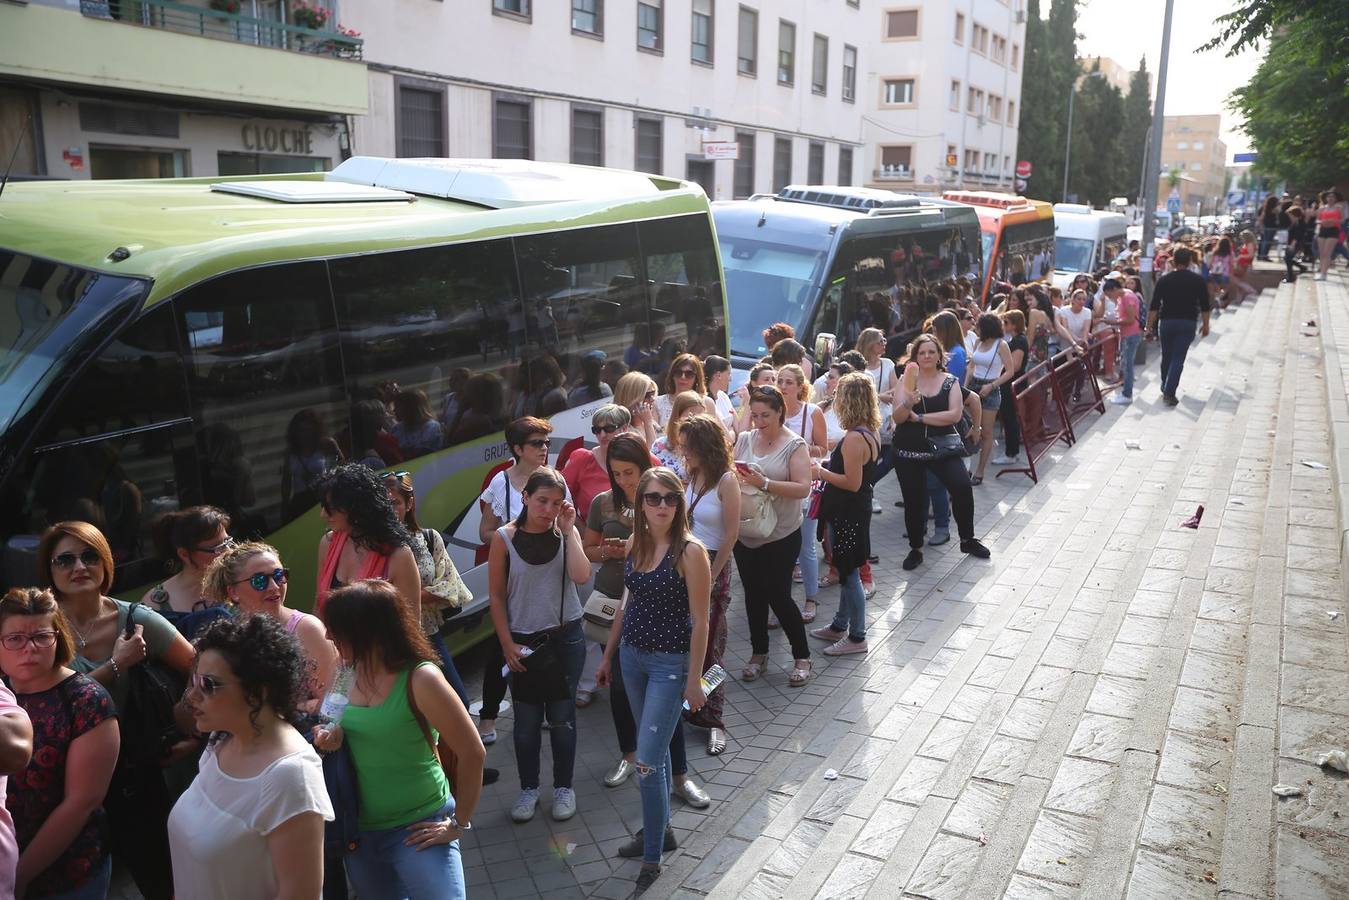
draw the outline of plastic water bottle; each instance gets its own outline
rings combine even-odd
[[[714,664],[700,677],[700,685],[705,697],[709,695],[723,683],[728,675],[722,666]],[[690,705],[686,699],[683,704],[684,710],[690,710]]]
[[[337,671],[332,685],[322,702],[319,714],[332,723],[339,723],[345,709],[349,703],[349,696],[355,672],[351,666],[340,665]]]
[[[531,655],[534,651],[532,647],[526,645],[520,648],[519,656],[523,659]],[[501,672],[503,678],[508,677],[511,671],[509,665],[503,665]]]

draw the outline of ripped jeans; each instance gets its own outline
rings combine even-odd
[[[540,762],[542,743],[542,725],[546,716],[550,726],[549,735],[553,760],[553,788],[572,788],[577,739],[575,695],[586,655],[585,642],[580,618],[562,627],[553,638],[562,656],[571,697],[545,704],[516,701],[513,741],[522,790],[540,788]],[[512,637],[520,641],[524,636],[513,633]]]
[[[636,766],[643,814],[643,863],[660,864],[665,831],[669,820],[672,779],[669,746],[674,729],[681,715],[684,692],[689,670],[689,655],[641,650],[624,641],[619,648],[623,679],[630,707],[637,724]]]

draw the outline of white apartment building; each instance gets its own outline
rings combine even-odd
[[[930,194],[957,187],[1013,191],[1025,36],[1024,0],[899,0],[890,2],[867,0],[869,34],[863,44],[866,74],[860,87],[866,107],[863,137],[865,144],[861,181],[871,187]]]
[[[792,182],[858,184],[874,165],[862,146],[870,83],[861,72],[882,15],[874,0],[465,0],[389,4],[382,0],[348,0],[342,7],[343,23],[361,32],[369,75],[369,113],[353,120],[354,152],[373,155],[527,158],[629,168],[697,181],[714,200],[772,191]],[[705,141],[739,142],[738,159],[705,159]]]

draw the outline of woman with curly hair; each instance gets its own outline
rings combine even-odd
[[[288,570],[283,567],[276,549],[262,542],[247,542],[232,547],[221,554],[206,572],[204,590],[209,598],[218,604],[226,604],[244,615],[269,615],[299,642],[305,660],[306,676],[304,692],[297,702],[303,712],[316,713],[337,671],[337,654],[327,635],[324,624],[314,616],[286,606]]]
[[[416,618],[420,613],[421,582],[409,534],[395,512],[393,504],[380,476],[362,464],[347,464],[327,472],[317,486],[321,509],[330,529],[320,541],[318,557],[318,578],[315,611],[323,619],[328,592],[359,580],[378,578],[391,582]]]
[[[325,752],[348,742],[358,784],[360,837],[357,848],[346,856],[347,874],[359,897],[448,898],[463,900],[466,892],[458,838],[470,828],[481,790],[484,749],[467,710],[443,676],[415,615],[389,583],[366,579],[334,592],[328,600],[327,627],[344,661],[355,669],[349,701],[337,725],[319,730],[314,745]]]
[[[10,777],[5,805],[13,818],[19,852],[13,892],[6,896],[105,896],[112,872],[104,802],[119,755],[120,733],[112,700],[101,684],[69,667],[75,656],[75,640],[51,590],[14,587],[0,600],[0,667],[32,725],[32,756],[26,768]]]
[[[318,897],[322,887],[324,822],[334,817],[319,757],[294,726],[305,690],[304,660],[298,642],[270,615],[249,615],[208,625],[196,642],[197,660],[186,695],[199,731],[211,734],[198,775],[174,807],[168,821],[176,897],[180,900],[294,897]]]

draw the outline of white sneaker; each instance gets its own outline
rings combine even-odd
[[[1133,399],[1117,393],[1111,396],[1109,402],[1114,405],[1130,405]]]
[[[564,821],[575,815],[577,808],[575,794],[571,788],[554,788],[554,799],[551,814],[554,821]]]
[[[1019,459],[1015,456],[1001,455],[990,460],[991,464],[1002,466],[1019,464]]]
[[[533,817],[537,808],[540,792],[538,788],[522,790],[512,808],[510,813],[512,820],[518,823],[529,822]]]

